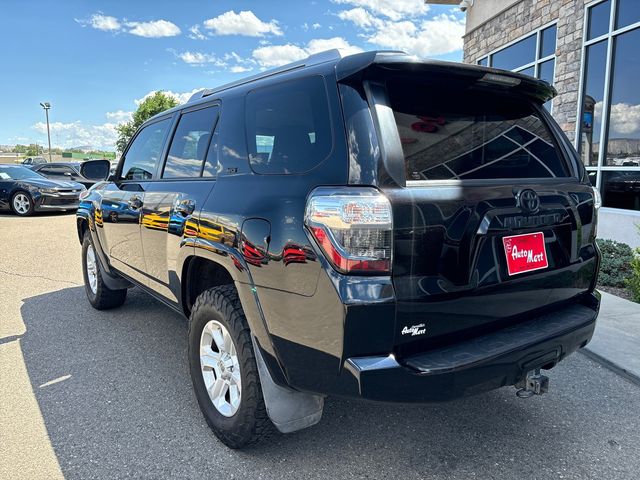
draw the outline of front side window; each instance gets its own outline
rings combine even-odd
[[[211,141],[212,133],[218,117],[218,106],[213,106],[182,114],[173,138],[162,176],[164,178],[199,177]]]
[[[388,91],[402,145],[406,166],[407,180],[442,180],[457,179],[461,180],[565,177],[569,175],[564,161],[558,152],[549,130],[533,104],[522,99],[505,97],[505,93],[449,90],[441,86],[435,87],[419,82],[396,81],[388,83]]]
[[[251,167],[256,173],[269,174],[286,174],[306,172],[320,163],[327,157],[332,148],[332,138],[328,103],[324,82],[320,75],[253,90],[246,96],[246,116],[247,140]]]
[[[168,130],[171,124],[171,119],[168,118],[163,120],[153,123],[143,128],[134,139],[127,152],[125,157],[120,176],[121,180],[148,180],[152,179],[161,155],[165,138]]]

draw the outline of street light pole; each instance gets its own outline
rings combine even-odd
[[[52,162],[51,145],[50,129],[49,124],[49,119],[48,112],[51,107],[50,103],[48,102],[41,102],[40,105],[45,110],[46,118],[47,129],[48,141],[49,161],[50,163]]]

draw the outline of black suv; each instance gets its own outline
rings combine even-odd
[[[600,258],[595,244],[598,198],[573,147],[543,106],[556,94],[551,85],[520,74],[463,64],[419,60],[398,52],[367,52],[342,58],[331,50],[287,66],[194,95],[189,102],[146,121],[129,144],[113,176],[83,194],[76,222],[83,247],[84,278],[89,301],[97,310],[120,306],[134,284],[189,318],[188,356],[195,393],[208,424],[226,445],[237,448],[260,439],[274,429],[287,433],[319,422],[326,394],[394,402],[437,402],[515,384],[521,397],[546,391],[548,380],[539,369],[549,369],[591,340],[600,300],[594,289]]]

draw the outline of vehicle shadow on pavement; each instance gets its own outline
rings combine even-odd
[[[607,477],[607,467],[599,467],[603,455],[612,456],[623,472],[637,448],[620,448],[621,436],[633,439],[633,423],[606,411],[603,400],[590,394],[597,388],[607,392],[607,403],[626,405],[629,418],[638,418],[640,401],[634,407],[628,396],[638,395],[633,386],[616,377],[605,380],[598,366],[579,354],[551,372],[552,389],[548,396],[526,400],[517,399],[513,387],[445,404],[424,406],[387,405],[328,398],[322,422],[314,427],[291,435],[276,435],[273,439],[245,451],[231,451],[218,442],[204,421],[193,395],[186,360],[186,322],[178,315],[137,289],[131,290],[124,307],[100,313],[88,306],[83,287],[72,287],[25,299],[21,311],[27,330],[20,341],[30,379],[61,468],[67,478],[259,478],[419,478],[558,477],[559,473],[573,478],[602,469],[601,479]],[[601,409],[603,418],[593,415]]]
[[[38,217],[55,217],[71,215],[75,215],[75,210],[59,211],[52,211],[34,212],[31,216],[27,217],[21,217],[17,215],[10,211],[2,210],[0,213],[0,218],[9,217],[18,219],[31,218],[35,216]]]

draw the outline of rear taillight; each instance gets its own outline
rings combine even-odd
[[[372,188],[328,187],[320,187],[313,191],[307,203],[304,222],[326,257],[337,270],[343,273],[374,274],[388,274],[391,269],[392,231],[392,217],[391,206],[387,198],[377,190]]]

